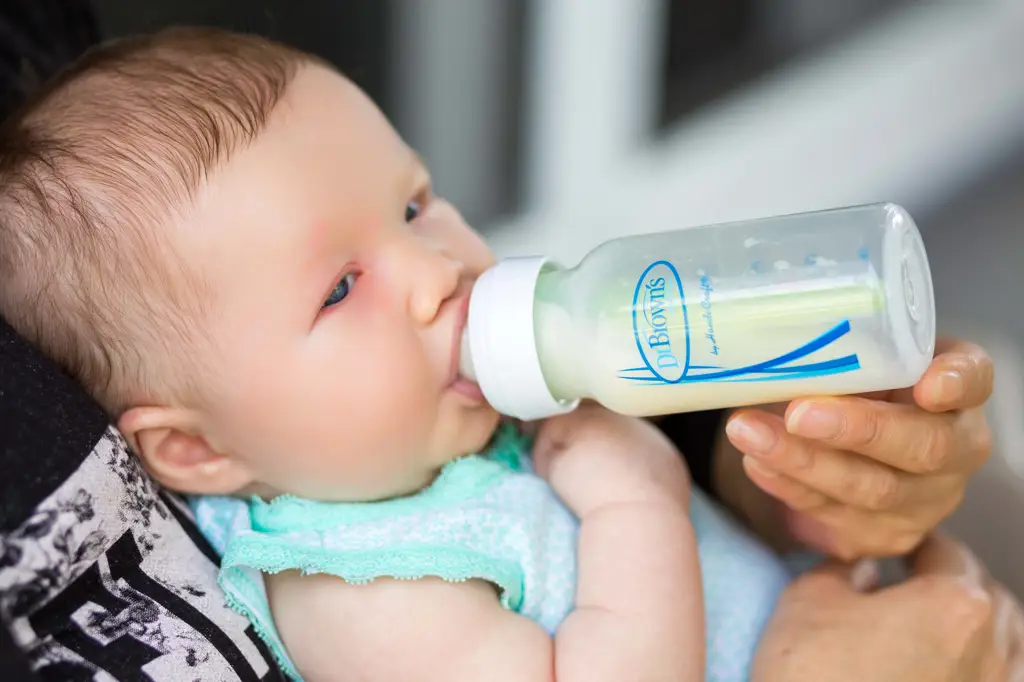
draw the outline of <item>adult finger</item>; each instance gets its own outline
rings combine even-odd
[[[858,397],[801,398],[790,404],[785,418],[786,429],[790,434],[822,442],[835,449],[853,451],[909,473],[935,473],[941,471],[972,471],[983,463],[988,451],[988,426],[981,411],[938,414],[929,413],[910,405],[870,400]]]
[[[752,480],[766,492],[798,509],[807,509],[822,503],[828,499],[876,511],[895,509],[906,503],[919,504],[946,497],[961,484],[960,476],[921,476],[910,474],[868,457],[823,445],[819,442],[791,435],[785,431],[780,419],[775,416],[749,411],[732,416],[726,428],[730,441],[745,455],[744,466]]]
[[[742,466],[749,479],[763,491],[791,509],[802,511],[806,511],[820,507],[830,502],[829,498],[822,493],[768,467],[756,458],[751,456],[744,456],[742,460]]]
[[[901,515],[873,512],[835,503],[831,503],[806,511],[793,511],[785,515],[786,525],[791,535],[804,544],[846,561],[861,557],[878,557],[903,556],[914,550],[922,542],[924,535],[917,522]]]

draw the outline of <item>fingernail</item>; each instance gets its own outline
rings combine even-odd
[[[954,371],[943,371],[933,381],[932,398],[935,403],[940,404],[952,402],[962,397],[964,389],[964,379],[961,373]]]
[[[777,442],[777,435],[769,426],[755,419],[746,419],[739,417],[729,421],[726,427],[726,433],[738,448],[746,453],[762,456],[768,454]]]
[[[801,402],[792,412],[787,421],[787,428],[790,432],[807,438],[818,439],[831,439],[839,436],[842,429],[842,417],[839,411],[833,407],[810,402]]]
[[[750,456],[745,456],[743,459],[744,466],[752,470],[764,478],[774,478],[778,477],[778,473],[766,467],[756,459]]]
[[[880,570],[878,561],[870,559],[863,559],[855,564],[851,572],[851,583],[853,588],[858,592],[865,592],[876,586],[879,580]]]

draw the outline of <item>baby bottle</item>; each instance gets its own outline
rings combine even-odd
[[[570,411],[583,399],[592,399],[622,414],[644,416],[783,401],[806,395],[835,395],[907,387],[919,381],[934,354],[935,318],[932,282],[924,246],[914,221],[902,207],[892,204],[874,204],[622,238],[599,245],[576,268],[564,268],[542,257],[506,259],[482,275],[472,291],[460,362],[463,375],[477,381],[487,401],[501,413],[528,421]]]

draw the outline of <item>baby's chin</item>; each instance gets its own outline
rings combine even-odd
[[[449,447],[439,449],[450,455],[446,461],[470,454],[477,454],[485,450],[493,437],[501,421],[500,415],[487,404],[481,404],[471,409],[461,410],[459,424],[452,430]]]
[[[500,423],[500,415],[488,406],[484,405],[473,410],[472,414],[462,416],[456,425],[449,425],[448,433],[439,433],[440,438],[434,443],[433,454],[427,461],[421,460],[406,471],[398,475],[386,494],[376,494],[377,500],[413,494],[429,486],[436,478],[444,466],[450,462],[465,456],[483,453],[489,445],[495,434]]]

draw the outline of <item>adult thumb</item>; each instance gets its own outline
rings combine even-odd
[[[983,565],[965,545],[940,532],[936,532],[927,538],[911,558],[912,575],[903,583],[891,588],[892,596],[903,601],[907,611],[913,610],[910,604],[918,604],[917,612],[927,619],[929,611],[938,622],[947,624],[946,635],[963,642],[973,636],[982,628],[990,626],[993,614],[992,594],[988,575]]]
[[[835,561],[827,561],[804,574],[797,581],[804,589],[816,593],[844,593],[848,594],[868,592],[877,586],[879,578],[879,566],[877,561],[870,559],[863,559],[852,564]]]
[[[917,576],[945,576],[957,579],[968,585],[983,585],[987,579],[987,573],[982,564],[966,546],[940,531],[934,531],[921,545],[910,559],[913,574]]]

